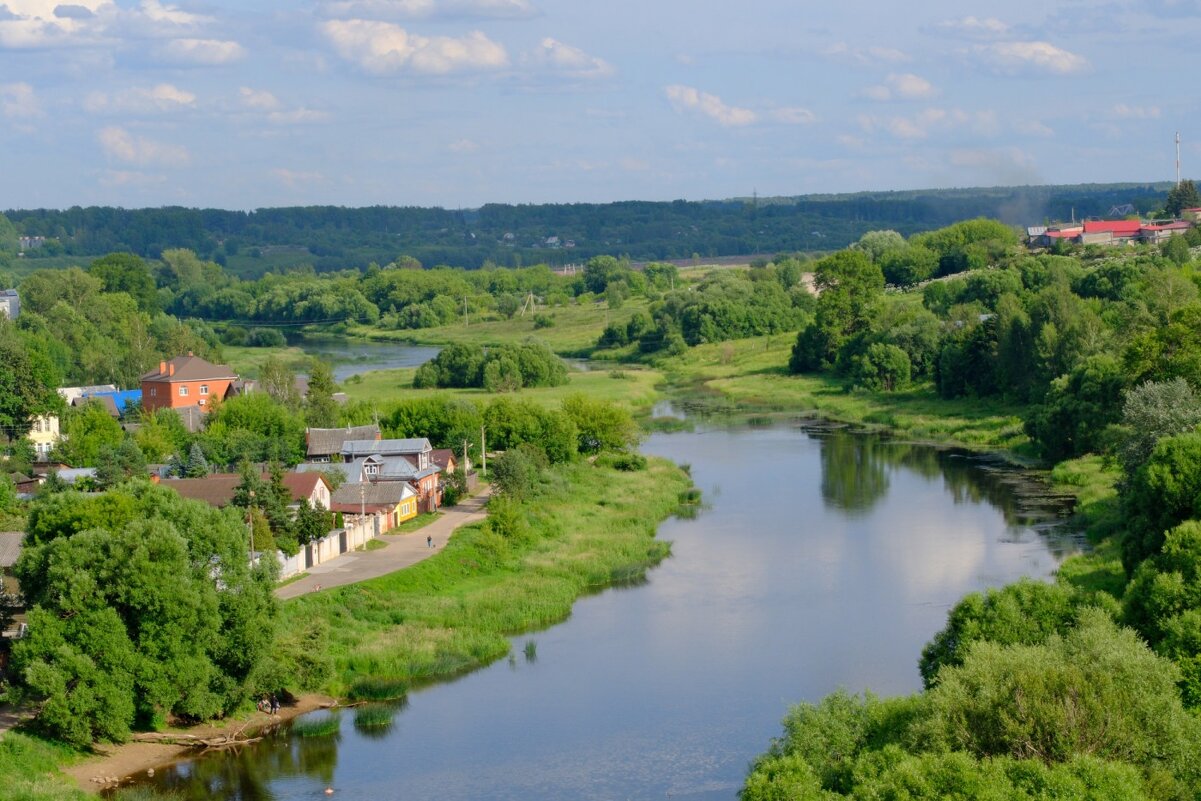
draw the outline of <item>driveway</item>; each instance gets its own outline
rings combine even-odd
[[[407,534],[382,535],[376,539],[388,545],[381,549],[349,552],[306,571],[308,575],[276,590],[276,596],[282,599],[289,599],[320,590],[342,586],[389,574],[421,561],[437,553],[446,543],[453,532],[462,526],[483,520],[486,516],[485,506],[490,493],[490,488],[454,507],[443,510],[442,516],[429,525]],[[427,547],[426,536],[433,537],[433,548]]]

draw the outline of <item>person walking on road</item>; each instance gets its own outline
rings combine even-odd
[[[427,535],[427,545],[428,549],[433,547],[432,535]]]

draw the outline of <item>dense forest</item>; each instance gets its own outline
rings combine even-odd
[[[309,264],[321,272],[389,263],[404,255],[426,264],[477,268],[488,262],[503,266],[578,263],[598,254],[625,255],[636,261],[799,251],[826,251],[844,247],[871,229],[892,229],[907,235],[973,217],[992,217],[1014,225],[1037,224],[1045,220],[1107,215],[1115,207],[1147,213],[1162,206],[1168,185],[1114,184],[813,195],[788,198],[743,198],[720,201],[624,202],[601,204],[486,205],[472,210],[388,207],[352,208],[321,206],[236,211],[186,208],[128,209],[105,207],[6,211],[16,235],[45,238],[25,255],[31,261],[125,251],[156,259],[166,250],[183,248],[228,267],[235,275],[256,276],[272,270]],[[4,223],[0,223],[0,246],[6,237]]]

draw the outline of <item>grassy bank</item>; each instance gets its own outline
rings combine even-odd
[[[1021,407],[994,400],[964,399],[947,400],[938,397],[928,384],[893,393],[848,391],[842,381],[827,375],[790,375],[786,369],[795,334],[778,335],[698,346],[661,364],[673,394],[709,405],[717,410],[739,413],[782,412],[819,416],[835,420],[887,428],[905,437],[990,449],[1023,452],[1029,442],[1022,429]]]
[[[626,473],[581,462],[551,470],[538,497],[527,503],[528,531],[505,539],[481,524],[460,530],[437,556],[390,576],[296,599],[284,606],[285,628],[304,633],[318,627],[327,639],[335,677],[328,689],[341,696],[368,682],[419,683],[457,674],[504,656],[509,651],[508,635],[549,625],[567,617],[576,598],[587,591],[636,576],[668,554],[669,544],[653,538],[657,524],[675,511],[690,482],[682,470],[662,460],[651,460],[646,471]]]

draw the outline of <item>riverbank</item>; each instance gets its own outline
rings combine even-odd
[[[677,510],[691,482],[684,471],[663,459],[650,459],[645,470],[626,472],[581,461],[548,469],[537,492],[524,503],[517,520],[500,533],[487,523],[463,527],[438,554],[407,569],[368,581],[295,599],[284,606],[282,628],[295,638],[281,647],[304,650],[316,639],[331,663],[312,666],[312,675],[328,672],[323,689],[339,697],[372,682],[409,687],[447,678],[499,659],[510,651],[510,635],[551,625],[567,617],[577,597],[609,585],[638,578],[670,552],[669,544],[654,538],[658,524]]]
[[[119,787],[132,777],[201,753],[199,749],[179,744],[138,741],[135,734],[135,741],[121,744],[99,744],[95,746],[96,754],[62,770],[86,792],[95,793]],[[175,734],[203,739],[213,739],[226,737],[253,738],[301,715],[338,704],[335,698],[319,694],[312,693],[299,696],[293,702],[281,705],[279,713],[274,715],[256,712],[248,716],[218,723],[208,723],[184,729],[169,729],[161,733],[167,735]]]

